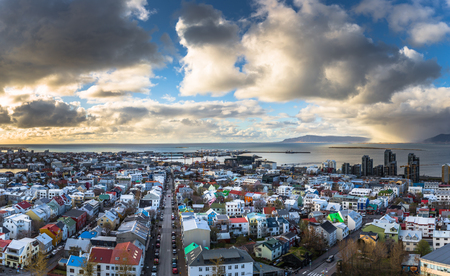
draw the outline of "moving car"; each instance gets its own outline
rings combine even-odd
[[[330,255],[326,260],[326,262],[330,263],[334,261],[334,255]]]

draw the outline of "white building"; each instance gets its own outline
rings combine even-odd
[[[245,202],[242,200],[234,200],[230,202],[226,202],[226,214],[229,216],[238,216],[242,214],[242,210],[245,205]]]
[[[399,237],[399,239],[403,242],[403,246],[405,250],[406,251],[416,251],[417,245],[422,239],[422,232],[420,231],[404,230],[400,230]]]
[[[339,213],[344,220],[345,224],[346,223],[349,230],[349,231],[353,232],[360,229],[362,226],[362,217],[359,213],[352,210],[343,210],[339,212]]]
[[[372,189],[358,188],[354,188],[350,191],[349,195],[355,196],[368,197],[369,197],[372,192]]]
[[[433,235],[433,249],[435,250],[450,243],[450,231],[442,231],[434,230]]]
[[[184,219],[182,222],[182,230],[183,248],[194,242],[199,245],[201,245],[204,247],[210,247],[210,228],[207,222],[203,220],[199,220],[191,218],[192,219]]]
[[[282,185],[278,187],[276,192],[277,192],[278,195],[285,196],[291,196],[291,193],[294,188],[295,187],[284,185]]]
[[[221,268],[220,275],[245,276],[249,276],[253,275],[253,258],[246,252],[237,248],[206,250],[202,247],[198,247],[187,254],[186,258],[187,260],[188,276],[205,276],[213,274],[216,268],[214,261],[219,258],[221,258]]]
[[[336,232],[336,236],[338,241],[341,241],[346,238],[349,234],[349,230],[346,224],[342,223],[333,223],[337,230]]]
[[[10,238],[12,239],[16,239],[26,237],[28,237],[31,231],[31,223],[32,221],[28,215],[22,214],[15,214],[5,218],[4,225],[10,232]]]
[[[422,237],[425,238],[431,238],[433,237],[433,233],[435,229],[436,219],[434,218],[414,217],[410,216],[406,217],[405,221],[407,230],[412,230],[421,231],[422,233]]]

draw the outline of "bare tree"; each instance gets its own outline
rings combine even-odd
[[[253,201],[253,205],[256,210],[257,211],[261,212],[262,211],[265,206],[266,208],[266,202],[264,200],[260,199],[259,199],[255,201]]]
[[[33,259],[28,266],[26,269],[27,270],[32,274],[30,275],[39,276],[43,276],[47,275],[47,260],[44,255],[40,252],[38,252],[36,256],[33,258],[33,255],[29,257]]]

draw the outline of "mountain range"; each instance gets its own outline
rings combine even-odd
[[[442,144],[446,144],[450,143],[450,134],[439,134],[439,135],[429,138],[423,141],[423,143],[429,143]]]
[[[369,138],[364,137],[344,136],[326,136],[308,135],[304,135],[306,136],[302,136],[294,138],[289,138],[282,141],[282,143],[364,143],[369,141]]]

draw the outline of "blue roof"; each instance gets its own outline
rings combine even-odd
[[[69,258],[68,263],[67,261],[67,266],[83,267],[86,260],[86,258],[85,257],[81,257],[72,255]]]
[[[83,232],[80,236],[80,238],[86,239],[90,239],[95,238],[98,234],[98,232],[94,231],[87,231]]]
[[[65,264],[67,264],[68,260],[69,259],[63,259],[65,258],[59,260],[61,261],[58,262]]]

